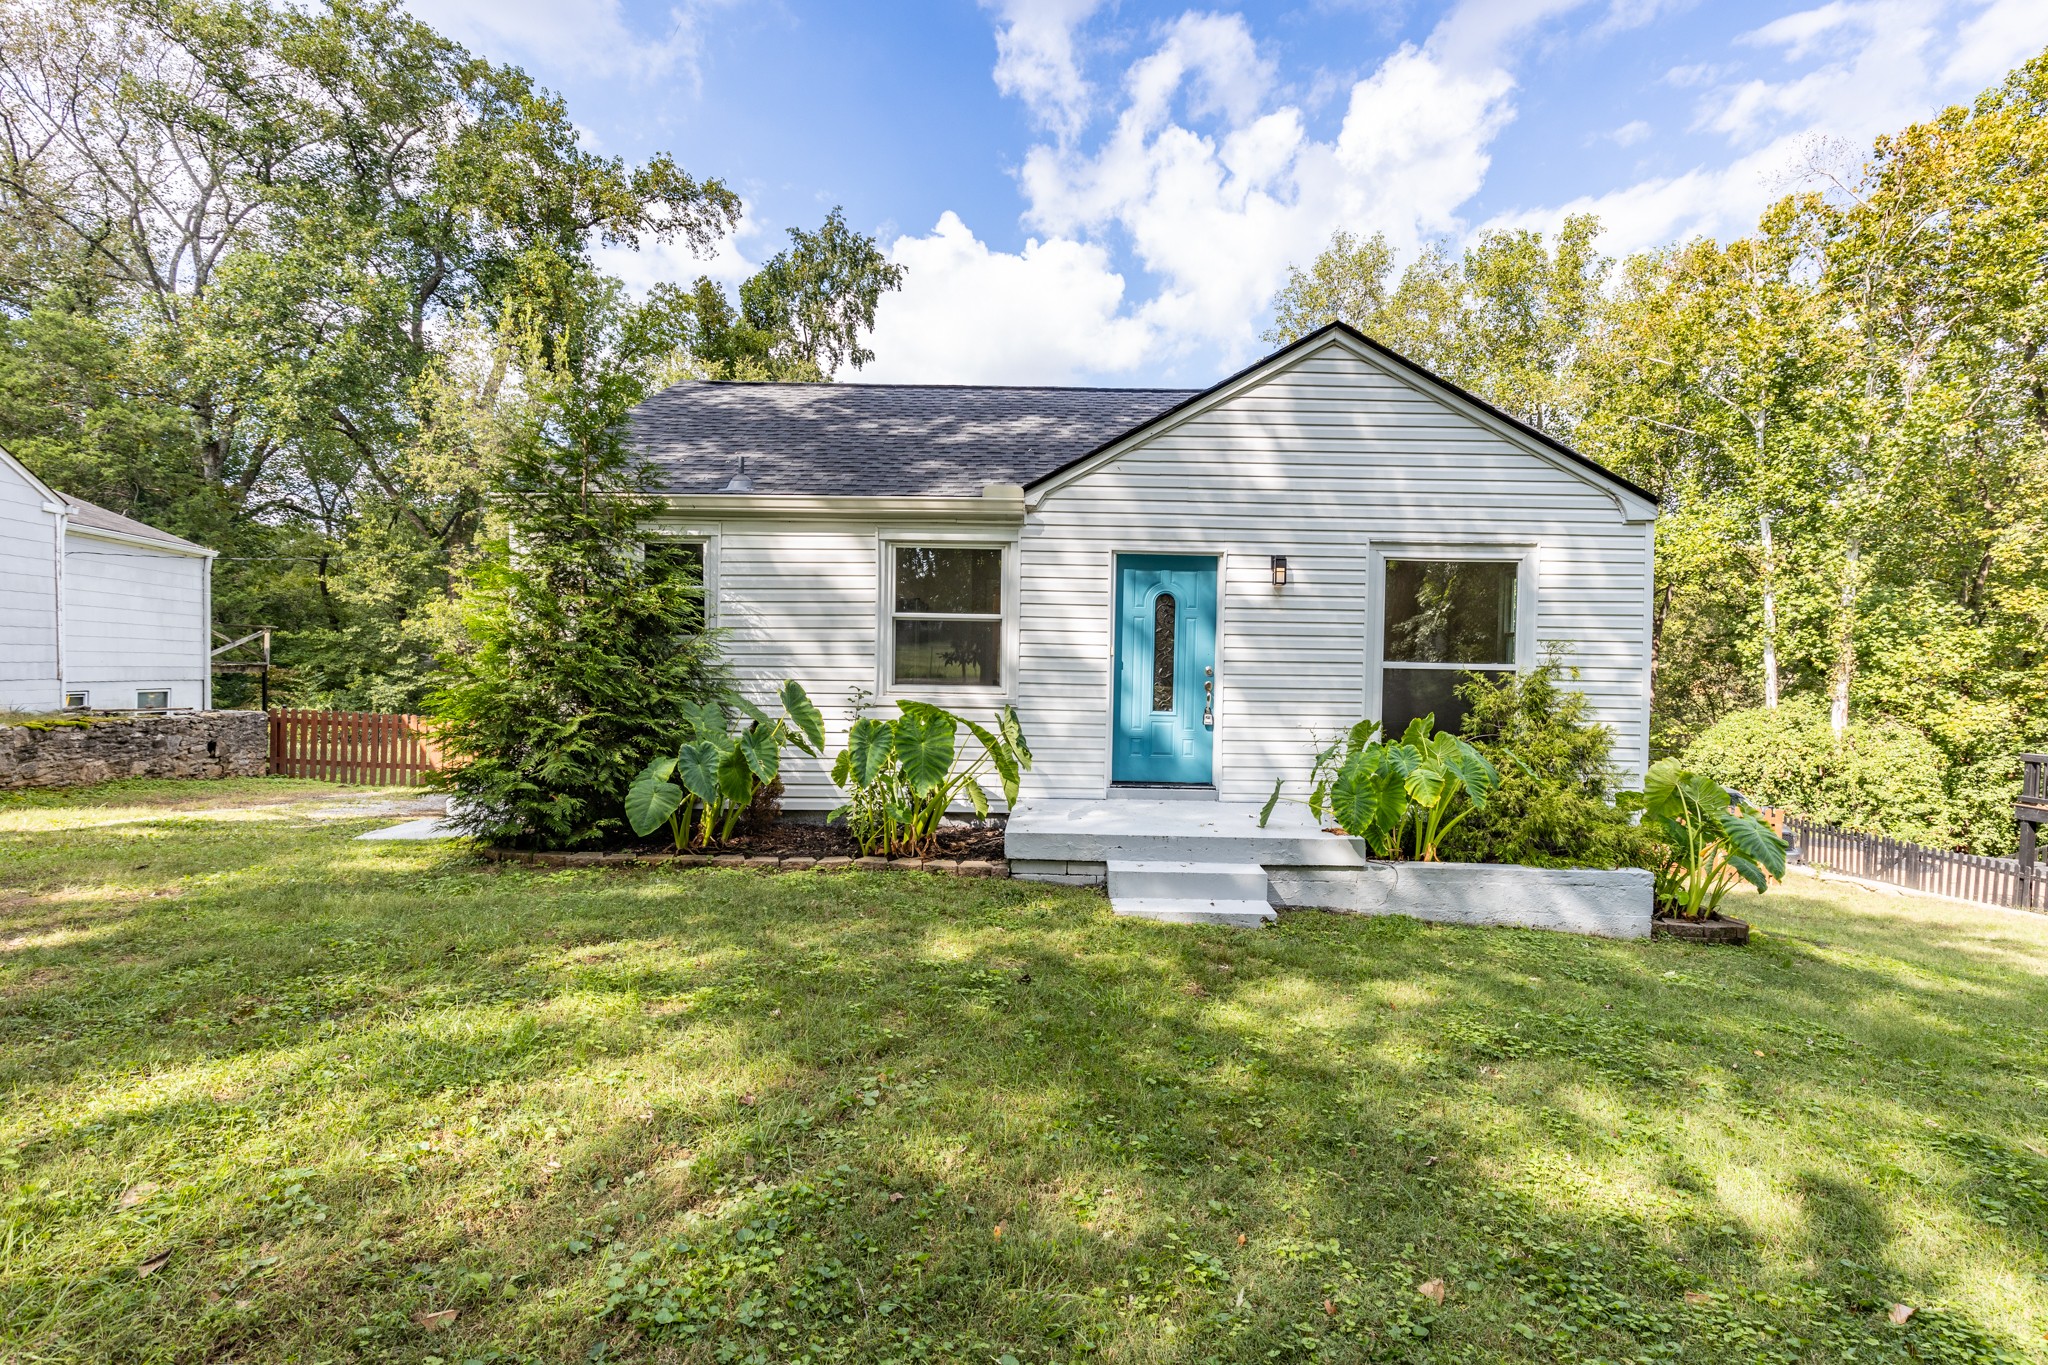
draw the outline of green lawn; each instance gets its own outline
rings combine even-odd
[[[142,784],[0,801],[0,1360],[297,1361],[1206,1361],[1406,1360],[1957,1361],[2048,1356],[2048,921],[1800,882],[1733,907],[1763,929],[1746,951],[1299,913],[1256,933],[1117,922],[1089,892],[901,874],[764,876],[743,871],[549,872],[482,865],[449,847],[351,843],[373,821],[310,818],[337,790],[312,783]]]

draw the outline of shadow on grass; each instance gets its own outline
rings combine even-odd
[[[1975,1360],[2016,1348],[2041,1289],[1985,1287],[1988,1268],[2042,1265],[2042,1223],[2022,1199],[1987,1223],[1979,1176],[2040,1113],[2040,1093],[2010,1061],[2009,1021],[2040,1016],[2039,976],[1912,943],[1888,956],[1884,928],[1845,918],[1822,946],[1765,935],[1749,953],[1297,914],[1258,934],[1120,923],[1089,893],[918,877],[502,871],[438,850],[371,850],[323,830],[244,850],[168,913],[136,914],[116,937],[26,954],[0,970],[69,973],[0,1011],[11,1236],[0,1269],[0,1340],[73,1355],[264,1359],[341,1342],[363,1358],[525,1358],[846,1359],[1438,1359]],[[174,1259],[145,1279],[132,1267],[161,1248]]]

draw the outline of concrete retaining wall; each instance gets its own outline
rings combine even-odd
[[[0,727],[0,790],[83,785],[120,778],[220,778],[265,775],[268,763],[268,716],[262,711],[211,711],[157,715],[73,717],[60,715]]]
[[[1270,897],[1275,905],[1369,914],[1402,914],[1445,923],[1531,927],[1617,938],[1648,938],[1653,916],[1653,875],[1645,870],[1542,869],[1513,865],[1368,861],[1364,868],[1268,867]]]

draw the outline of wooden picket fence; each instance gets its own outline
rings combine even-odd
[[[1800,860],[1808,865],[1864,879],[1888,883],[1926,894],[1979,904],[2048,910],[2048,890],[2031,868],[2023,868],[2019,860],[1934,849],[1893,838],[1856,833],[1789,815],[1782,830]]]
[[[421,716],[400,714],[298,710],[272,710],[269,725],[269,768],[271,775],[311,778],[349,784],[378,785],[408,785],[418,783],[427,775],[440,770],[442,760]]]

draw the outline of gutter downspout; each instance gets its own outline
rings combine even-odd
[[[53,515],[54,538],[53,555],[53,652],[56,689],[56,709],[62,709],[65,701],[67,684],[64,643],[66,620],[65,570],[67,546],[68,507],[60,502],[44,502],[41,509]]]

